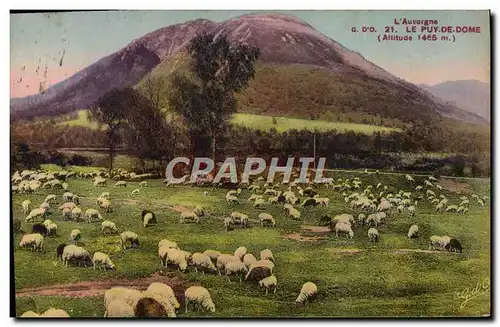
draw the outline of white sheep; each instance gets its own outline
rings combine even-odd
[[[86,267],[88,263],[92,262],[90,255],[88,251],[82,247],[80,247],[73,245],[66,245],[63,250],[62,257],[63,265],[68,266],[70,260],[74,260],[78,262],[79,266],[83,262]]]
[[[134,247],[138,247],[139,245],[138,233],[137,235],[136,233],[129,231],[125,231],[120,234],[120,238],[121,246],[125,249],[128,242],[130,242],[131,245],[129,246]]]
[[[289,211],[289,216],[296,220],[299,220],[301,217],[301,213],[295,208],[291,208]]]
[[[226,200],[228,204],[239,204],[240,202],[239,200],[236,196],[232,195],[226,195]]]
[[[358,222],[361,226],[364,225],[366,217],[367,216],[363,213],[360,213],[358,216]]]
[[[327,206],[329,205],[329,198],[326,197],[322,198],[318,198],[320,197],[316,198],[316,202],[318,205]]]
[[[72,202],[73,200],[73,193],[69,192],[65,192],[62,196],[64,202],[65,200],[66,204],[68,202]]]
[[[265,249],[260,252],[260,260],[269,260],[273,262],[275,262],[275,259],[271,250],[269,249]]]
[[[143,221],[143,227],[147,227],[156,222],[156,220],[152,213],[150,212],[145,215],[144,214]]]
[[[73,202],[67,202],[63,204],[57,209],[61,210],[65,210],[63,209],[67,208],[71,210],[73,210],[76,206],[77,205]]]
[[[39,317],[41,316],[37,313],[32,311],[27,311],[23,313],[20,317],[24,318],[28,318]]]
[[[219,275],[220,275],[225,271],[225,267],[228,262],[233,261],[241,262],[239,258],[234,256],[235,255],[227,254],[220,254],[217,258],[216,265]]]
[[[234,253],[234,256],[240,258],[238,259],[242,260],[244,256],[247,252],[247,248],[243,246],[241,246],[237,248]]]
[[[148,186],[147,181],[142,181],[139,183],[139,187],[147,187]]]
[[[265,200],[262,198],[261,197],[257,198],[254,202],[253,207],[256,208],[260,208],[265,204]]]
[[[175,249],[180,250],[180,248],[176,242],[171,241],[167,239],[163,239],[159,241],[158,246],[159,248],[163,247]]]
[[[247,267],[248,268],[257,261],[257,260],[254,255],[250,253],[246,253],[243,258],[243,262]]]
[[[48,195],[47,195],[44,201],[44,202],[49,203],[54,203],[56,200],[56,195],[54,194],[50,194]]]
[[[440,250],[444,250],[446,246],[450,241],[451,238],[448,236],[438,236],[434,235],[430,237],[430,239],[429,250],[434,249],[437,247]]]
[[[124,301],[120,299],[116,299],[111,301],[107,307],[105,312],[104,317],[135,317],[134,308]]]
[[[317,285],[312,282],[305,282],[302,287],[299,295],[295,301],[297,304],[301,304],[305,302],[305,301],[309,301],[313,299],[317,294],[318,290],[317,289]]]
[[[368,238],[370,242],[378,242],[379,240],[379,234],[378,230],[374,228],[370,228],[368,231]]]
[[[230,282],[229,275],[237,275],[239,278],[240,282],[242,282],[244,276],[247,274],[248,270],[246,266],[243,262],[234,260],[231,260],[225,264],[224,268],[225,274]]]
[[[411,216],[415,216],[415,206],[412,205],[407,208],[407,209],[409,213]]]
[[[67,312],[61,309],[50,308],[40,315],[41,317],[56,318],[69,318],[70,316]]]
[[[266,259],[262,259],[260,260],[259,260],[250,265],[250,269],[253,267],[264,266],[269,268],[271,273],[272,273],[275,266],[275,264],[270,260]]]
[[[36,208],[32,210],[31,210],[29,214],[25,219],[26,222],[31,222],[35,221],[39,219],[42,220],[45,218],[46,214],[46,210],[42,208]]]
[[[181,213],[180,218],[180,223],[189,223],[193,222],[195,223],[199,223],[200,220],[196,213],[191,211],[185,211]]]
[[[146,291],[146,292],[160,295],[162,298],[168,300],[173,308],[175,309],[179,309],[180,305],[176,297],[174,292],[170,286],[166,284],[162,283],[155,282],[151,284],[150,284]]]
[[[62,218],[64,221],[69,220],[73,219],[72,218],[71,209],[67,208],[64,208],[62,211]]]
[[[194,213],[199,217],[201,217],[205,215],[205,213],[203,207],[201,205],[197,205],[194,211]]]
[[[259,281],[259,286],[265,288],[265,293],[267,296],[269,288],[273,288],[274,289],[274,293],[276,293],[277,289],[277,279],[275,275],[271,275]]]
[[[142,296],[141,292],[137,290],[123,287],[114,287],[104,292],[104,307],[107,308],[112,301],[119,300],[123,301],[129,305],[133,308],[135,308],[137,303]]]
[[[92,259],[93,267],[94,271],[96,269],[96,265],[100,270],[102,265],[103,269],[104,267],[104,270],[109,269],[114,270],[117,268],[111,260],[108,254],[101,252],[95,252]]]
[[[141,189],[134,189],[131,193],[132,196],[137,195],[139,194],[140,190]]]
[[[238,224],[243,226],[247,226],[248,224],[248,219],[249,219],[248,215],[242,213],[236,212],[232,212],[231,215],[232,223],[234,224]]]
[[[268,224],[272,226],[273,228],[276,224],[276,222],[272,215],[265,213],[261,213],[257,216],[260,220],[261,226],[264,226],[264,224],[268,225]]]
[[[187,262],[184,254],[183,251],[182,251],[175,249],[169,249],[167,252],[166,260],[166,264],[171,264],[177,266],[177,268],[184,273],[187,267]]]
[[[185,292],[185,312],[188,312],[188,308],[190,303],[201,306],[202,310],[206,310],[211,312],[215,312],[215,305],[211,298],[210,294],[206,288],[199,286],[190,286]]]
[[[107,220],[106,220],[101,223],[101,232],[102,234],[106,233],[115,234],[113,233],[118,233],[118,230],[116,225],[114,222]]]
[[[345,236],[352,239],[354,235],[351,225],[344,222],[339,222],[335,224],[335,233],[338,238],[338,232],[343,232],[347,235]]]
[[[73,229],[70,233],[70,239],[73,243],[77,244],[78,240],[81,239],[81,231],[78,229]]]
[[[38,233],[34,233],[36,234],[25,234],[22,238],[19,244],[20,248],[27,247],[28,247],[32,249],[32,251],[39,251],[43,250],[44,237],[40,234]]]
[[[217,270],[210,257],[204,254],[197,252],[192,255],[192,264],[195,268],[196,273],[197,272],[199,268],[201,270],[203,274],[207,271],[213,273],[217,272]]]
[[[24,214],[28,214],[30,211],[31,201],[29,199],[22,201],[22,206]]]
[[[94,221],[98,221],[102,220],[102,216],[99,212],[98,210],[91,208],[89,209],[87,209],[85,213],[85,216],[87,223],[91,223]]]
[[[127,186],[127,182],[125,181],[119,181],[115,183],[114,186],[115,187],[125,187]]]
[[[415,225],[415,224],[410,227],[407,236],[408,234],[408,238],[414,238],[418,237],[418,225]]]
[[[221,253],[220,251],[208,249],[203,252],[203,254],[209,257],[212,261],[216,262],[218,257],[222,254]]]
[[[102,198],[103,199],[109,199],[110,197],[110,193],[108,192],[103,192],[99,197],[98,199]]]

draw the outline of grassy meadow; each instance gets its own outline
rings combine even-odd
[[[472,200],[469,214],[439,213],[425,200],[418,203],[415,218],[406,213],[391,213],[388,223],[378,227],[381,237],[379,244],[367,242],[367,227],[354,226],[354,239],[335,237],[334,233],[314,229],[323,214],[358,213],[345,203],[341,192],[328,190],[322,186],[317,188],[319,193],[330,198],[329,207],[301,208],[302,220],[298,221],[285,217],[282,206],[268,204],[262,209],[255,209],[247,200],[251,193],[245,189],[240,196],[242,204],[229,206],[223,199],[227,190],[179,185],[166,188],[160,180],[148,180],[148,188],[142,188],[138,196],[130,196],[131,191],[138,187],[138,182],[130,182],[126,188],[115,188],[110,180],[107,187],[94,188],[90,180],[72,178],[68,181],[70,190],[80,197],[82,210],[97,208],[95,199],[104,191],[109,191],[114,208],[113,213],[102,213],[104,218],[115,221],[120,231],[130,230],[139,234],[141,246],[137,249],[120,250],[119,236],[102,236],[99,232],[101,223],[63,222],[56,208],[52,208],[49,218],[58,224],[58,236],[47,238],[42,254],[19,248],[20,234],[14,234],[15,290],[19,292],[36,286],[50,289],[51,285],[80,283],[86,281],[114,281],[146,279],[160,273],[166,284],[174,280],[180,292],[191,285],[202,285],[209,290],[216,306],[216,313],[179,312],[178,317],[208,316],[227,317],[374,317],[475,316],[489,315],[490,310],[490,293],[471,299],[462,309],[457,293],[490,277],[490,219],[489,202],[482,208]],[[209,249],[230,253],[242,245],[257,256],[265,247],[272,250],[276,259],[277,293],[266,296],[256,283],[231,281],[222,276],[197,274],[191,267],[184,273],[161,267],[157,254],[157,244],[162,237],[176,241],[183,250],[199,252]],[[105,311],[102,293],[83,297],[68,297],[64,294],[43,296],[35,292],[27,296],[16,297],[16,314],[31,310],[41,312],[51,307],[64,308],[71,316],[102,317]],[[81,241],[89,252],[106,251],[117,266],[117,271],[102,271],[81,267],[64,267],[56,258],[55,249],[59,243],[69,243],[69,232],[76,227],[82,231]],[[358,176],[365,186],[380,181],[394,191],[415,189],[400,175],[368,174],[361,172],[336,172],[330,177],[346,179]],[[458,204],[461,195],[490,195],[489,180],[472,179],[460,182],[460,194],[450,188],[442,192],[449,198],[449,203]],[[428,249],[428,240],[430,235],[447,235],[458,238],[464,247],[464,254],[417,252]],[[13,214],[22,221],[22,231],[30,232],[31,224],[25,224],[21,204],[27,197],[35,205],[41,204],[48,193],[58,194],[58,205],[62,203],[62,190],[42,190],[33,195],[13,195]],[[226,231],[221,220],[233,211],[248,213],[251,220],[249,228]],[[307,305],[297,307],[294,303],[303,283],[309,281],[318,285],[318,299]],[[209,213],[197,224],[179,224],[179,210],[192,208],[201,204]],[[145,228],[141,226],[140,213],[145,207],[157,213],[158,225]],[[259,212],[270,212],[277,221],[276,227],[261,227],[257,222]],[[420,239],[409,240],[406,234],[411,224],[419,224]],[[417,184],[423,184],[423,177],[416,177]]]

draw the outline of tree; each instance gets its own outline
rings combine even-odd
[[[134,106],[134,97],[135,91],[131,88],[127,88],[123,89],[115,89],[108,92],[101,97],[90,109],[89,119],[98,122],[99,127],[104,126],[106,130],[108,152],[109,154],[109,171],[113,170],[113,163],[116,147],[120,144],[121,140],[120,131],[125,121],[125,116],[127,111]]]
[[[198,35],[191,40],[187,48],[191,61],[191,75],[175,75],[172,81],[172,88],[169,99],[174,110],[183,116],[190,130],[191,138],[207,135],[211,140],[212,157],[215,163],[216,139],[224,130],[230,115],[236,111],[236,101],[235,94],[244,90],[250,81],[255,75],[254,65],[259,56],[260,52],[257,47],[243,43],[231,43],[227,36],[211,33]],[[193,148],[196,152],[196,143]]]

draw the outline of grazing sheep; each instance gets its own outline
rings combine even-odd
[[[46,203],[55,203],[56,199],[56,195],[54,194],[51,194],[47,195],[44,201]]]
[[[46,214],[46,210],[42,208],[36,208],[32,210],[31,210],[27,217],[25,218],[25,222],[31,222],[35,221],[39,219],[42,220],[45,218]]]
[[[167,315],[165,308],[159,301],[151,297],[147,296],[148,297],[141,297],[137,303],[136,307],[134,309],[134,315],[137,317],[162,317]]]
[[[227,194],[229,195],[226,195],[226,200],[228,204],[240,204],[240,203],[239,199],[235,196],[231,195]]]
[[[232,218],[229,217],[225,217],[223,221],[223,224],[226,229],[226,231],[229,231],[235,229],[231,226],[233,226],[233,222]]]
[[[260,218],[260,223],[262,227],[265,225],[270,225],[273,227],[275,227],[276,223],[275,219],[269,214],[265,213],[260,213],[258,216],[259,220]]]
[[[219,275],[221,275],[223,271],[224,273],[226,264],[232,261],[242,262],[241,261],[238,257],[230,254],[220,254],[217,258],[216,265]]]
[[[451,205],[447,207],[445,211],[448,212],[457,212],[458,208],[458,206],[456,205]]]
[[[196,306],[200,306],[203,311],[215,312],[215,305],[211,298],[210,294],[206,288],[199,286],[190,286],[185,292],[185,312],[188,312],[188,308],[190,303]]]
[[[139,300],[142,296],[142,293],[140,291],[123,287],[113,287],[105,292],[104,297],[104,308],[108,308],[111,302],[116,300],[120,300],[126,303],[134,309]]]
[[[37,233],[43,235],[45,238],[48,234],[48,231],[46,225],[41,223],[37,223],[32,226],[32,232],[33,234]]]
[[[446,246],[449,244],[451,238],[448,236],[438,236],[434,235],[430,237],[430,241],[429,250],[434,249],[437,247],[440,250],[445,250]]]
[[[218,272],[210,257],[204,254],[197,252],[192,255],[192,264],[195,268],[196,273],[197,272],[199,268],[201,270],[204,275],[206,273],[204,272],[214,273]]]
[[[378,230],[374,228],[370,228],[368,231],[368,238],[370,242],[378,242],[379,240],[379,234]]]
[[[131,192],[131,196],[138,195],[140,191],[140,189],[135,189]]]
[[[76,208],[76,204],[73,202],[67,202],[63,204],[58,208],[60,210],[64,210],[66,208],[70,210],[74,210],[72,209]]]
[[[67,312],[61,309],[50,308],[40,315],[40,317],[59,318],[69,318],[70,316]]]
[[[367,226],[371,226],[372,224],[376,227],[382,223],[386,217],[386,216],[385,212],[381,212],[377,213],[368,215],[367,219],[366,220],[366,224]]]
[[[91,223],[94,221],[98,221],[102,220],[102,215],[100,214],[98,210],[94,209],[90,208],[92,209],[87,209],[85,213],[85,218],[87,222],[87,223]]]
[[[349,214],[339,214],[341,215],[337,215],[331,220],[331,224],[334,226],[337,223],[342,222],[348,224],[354,224],[355,221],[353,216]]]
[[[177,268],[184,273],[187,267],[187,262],[184,254],[183,251],[182,251],[175,249],[170,249],[167,251],[166,260],[166,265],[171,264],[177,266]]]
[[[354,235],[353,231],[352,230],[351,225],[344,222],[339,222],[335,224],[335,233],[338,238],[338,232],[344,232],[346,236],[347,237],[352,239]]]
[[[300,220],[301,214],[297,209],[293,208],[292,207],[289,211],[289,216],[293,218],[295,220]]]
[[[98,197],[104,199],[109,199],[110,197],[110,193],[108,192],[104,192]]]
[[[328,206],[329,204],[329,198],[325,197],[323,198],[316,198],[316,201],[318,205],[323,206]]]
[[[43,235],[42,235],[38,233],[33,233],[35,234],[25,234],[22,238],[19,244],[20,247],[22,248],[26,247],[31,248],[32,251],[39,251],[43,250],[44,239]]]
[[[364,213],[360,213],[357,218],[358,218],[358,221],[359,225],[363,226],[365,222],[366,216]]]
[[[170,286],[166,284],[157,282],[155,282],[150,284],[146,291],[149,294],[155,294],[159,295],[162,300],[167,300],[174,309],[179,309],[180,305],[175,295],[175,294]]]
[[[89,263],[89,266],[92,262],[92,260],[88,251],[82,247],[80,247],[73,245],[67,245],[63,250],[62,258],[63,264],[64,265],[68,268],[69,261],[73,260],[77,262],[78,262],[79,266],[83,263],[86,268]]]
[[[301,205],[299,206],[303,207],[316,206],[317,204],[317,203],[316,199],[312,198],[309,198],[305,200],[301,203]]]
[[[205,213],[203,207],[201,205],[197,205],[194,211],[194,213],[199,217],[201,217],[205,215]]]
[[[30,211],[31,201],[29,199],[22,201],[22,206],[24,214],[28,214]]]
[[[260,252],[260,260],[271,260],[269,261],[275,262],[275,259],[271,250],[267,249],[265,249]]]
[[[69,192],[65,192],[62,196],[64,202],[65,201],[66,203],[74,201],[73,200],[73,193]]]
[[[265,278],[259,281],[259,286],[265,288],[265,294],[268,295],[268,291],[271,287],[272,288],[274,289],[274,293],[276,293],[277,289],[277,279],[275,275],[271,275],[271,276]]]
[[[454,251],[457,252],[462,253],[463,249],[462,250],[462,246],[459,240],[454,238],[449,239],[449,243],[445,245],[445,249],[449,251],[450,252]]]
[[[232,224],[238,224],[246,227],[248,224],[248,219],[249,219],[248,215],[242,213],[236,212],[232,212],[231,215]]]
[[[98,199],[98,203],[99,207],[103,209],[108,213],[112,212],[111,200],[110,202],[108,199],[100,198],[102,199]]]
[[[295,301],[298,304],[302,304],[307,301],[308,302],[315,298],[317,294],[317,285],[311,282],[305,282],[302,287],[299,295]]]
[[[250,253],[246,253],[243,258],[243,262],[247,267],[248,268],[257,261],[257,260],[254,255]]]
[[[408,238],[412,239],[413,238],[418,238],[418,231],[419,233],[418,225],[413,224],[409,229],[408,234]]]
[[[214,262],[216,262],[218,258],[221,254],[221,252],[214,250],[209,250],[211,249],[203,251],[205,252],[202,253],[207,256]]]
[[[68,244],[63,243],[61,244],[59,244],[56,249],[56,255],[57,259],[61,259],[62,261],[62,256],[64,249],[67,245]]]
[[[148,186],[147,181],[142,181],[139,183],[139,187],[147,187]]]
[[[47,211],[50,209],[50,204],[46,202],[44,202],[38,207],[41,209],[43,209]]]
[[[237,275],[239,278],[240,282],[242,282],[243,278],[248,272],[248,270],[246,266],[243,262],[234,260],[231,260],[225,264],[224,268],[225,274],[230,282],[229,275]]]
[[[256,208],[262,208],[264,206],[265,202],[265,200],[261,197],[257,198],[254,202],[253,207]]]
[[[109,257],[109,255],[102,252],[95,252],[92,259],[93,267],[94,271],[95,270],[97,265],[100,271],[102,265],[105,271],[107,269],[114,270],[117,268],[116,267]]]
[[[247,248],[243,246],[241,246],[237,248],[234,253],[234,256],[240,258],[238,259],[242,260],[244,256],[247,252]]]
[[[73,229],[70,233],[70,240],[76,245],[81,238],[81,231],[78,229]]]
[[[119,181],[115,183],[114,186],[115,187],[125,187],[127,186],[127,182],[125,181]]]
[[[272,274],[275,265],[272,261],[267,259],[264,259],[262,260],[257,261],[250,266],[250,268],[254,266],[265,266],[269,268]]]
[[[117,300],[112,300],[107,307],[105,312],[104,317],[135,317],[134,308],[124,301],[119,299],[115,299]]]
[[[181,213],[180,218],[180,223],[199,223],[200,220],[196,213],[189,211],[185,211]]]
[[[272,270],[268,265],[262,264],[257,264],[258,261],[253,264],[251,264],[248,272],[246,276],[245,275],[245,280],[254,280],[259,281],[263,279],[272,275]]]
[[[139,241],[138,236],[136,233],[129,231],[125,231],[120,234],[120,239],[121,245],[125,251],[127,243],[130,242],[130,247],[139,247]]]
[[[156,224],[157,222],[156,217],[153,212],[149,212],[142,216],[142,222],[144,227],[147,227],[153,224]]]
[[[415,206],[411,205],[413,206],[409,206],[408,209],[407,209],[411,216],[415,216]]]
[[[101,233],[104,234],[114,234],[118,233],[118,230],[115,223],[111,221],[107,220],[106,220],[101,223]]]

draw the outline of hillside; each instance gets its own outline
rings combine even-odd
[[[455,81],[448,81],[434,85],[419,85],[423,88],[427,90],[434,95],[446,101],[453,103],[457,106],[467,111],[478,115],[490,121],[490,85],[486,83],[475,80],[459,80]]]
[[[276,112],[286,116],[303,115],[305,110],[321,115],[330,112],[359,111],[384,117],[401,119],[407,121],[415,119],[434,119],[437,114],[473,123],[486,123],[480,117],[443,102],[420,88],[397,77],[368,61],[358,53],[352,51],[322,34],[305,22],[294,17],[280,14],[261,13],[243,16],[223,22],[217,23],[201,19],[160,29],[135,40],[125,48],[100,60],[64,81],[60,82],[42,94],[11,101],[11,111],[15,117],[23,118],[72,112],[79,108],[86,108],[111,88],[134,85],[157,67],[160,62],[167,63],[176,57],[193,36],[198,33],[211,31],[229,35],[231,39],[256,45],[261,50],[260,67],[248,95],[257,94],[252,99],[245,99],[241,104],[241,110],[251,112]],[[265,95],[270,101],[259,100],[261,94]],[[281,90],[276,80],[283,82]]]

